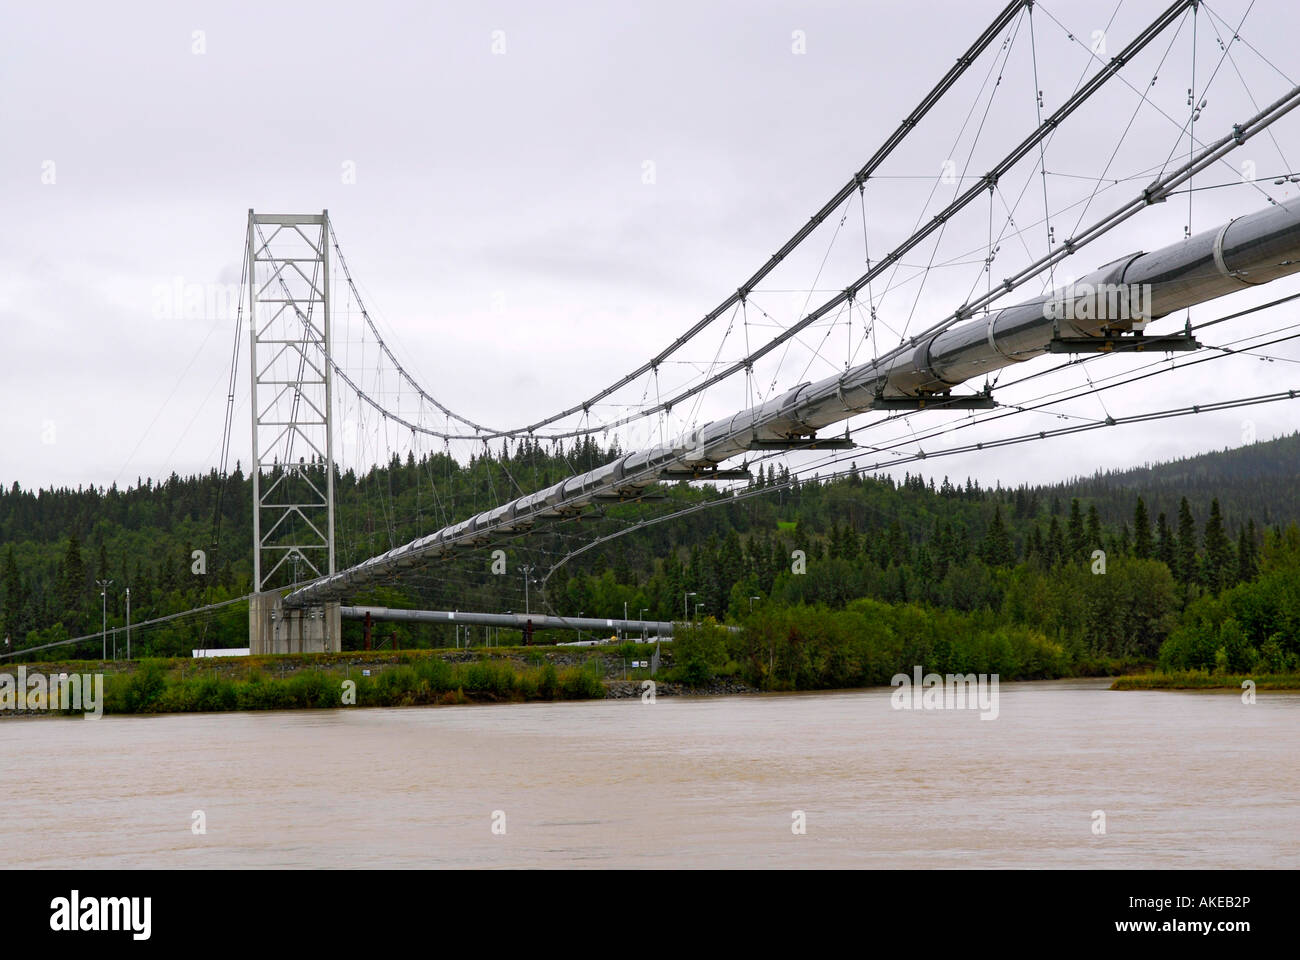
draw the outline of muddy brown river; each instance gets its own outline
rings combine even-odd
[[[856,867],[1300,867],[1300,694],[1260,694],[1252,706],[1233,693],[1109,692],[1105,680],[1002,684],[996,720],[972,710],[895,710],[888,689],[798,694],[479,706],[60,719],[0,719],[0,770],[5,788],[0,829],[4,867]]]

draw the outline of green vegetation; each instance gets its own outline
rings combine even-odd
[[[915,665],[1000,673],[1005,679],[1106,674],[1142,668],[1257,676],[1294,674],[1300,667],[1300,492],[1300,435],[1184,461],[1046,487],[990,488],[907,474],[902,481],[852,472],[832,480],[797,480],[771,465],[757,472],[743,501],[708,486],[666,486],[667,504],[614,503],[574,524],[547,525],[506,546],[513,573],[525,561],[544,571],[576,543],[620,531],[640,520],[711,500],[725,501],[681,521],[644,527],[558,566],[532,608],[588,617],[710,618],[745,630],[679,629],[675,662],[663,677],[694,685],[733,676],[765,689],[801,689],[883,682]],[[100,624],[97,578],[115,578],[108,605],[109,626],[123,623],[121,584],[131,584],[133,621],[241,595],[249,589],[250,482],[237,468],[225,484],[214,474],[116,490],[0,491],[0,627],[19,650],[90,631]],[[620,452],[586,440],[567,449],[525,441],[461,464],[441,455],[392,462],[363,476],[339,477],[339,562],[344,565],[500,502],[505,490],[540,488],[573,470],[606,462]],[[485,552],[467,551],[410,582],[376,589],[354,601],[394,607],[518,610],[523,598],[519,576],[493,576]],[[136,656],[179,656],[196,646],[245,646],[246,607],[236,604],[207,616],[133,634]],[[532,679],[520,679],[506,692],[500,679],[474,673],[445,690],[441,678],[417,679],[374,694],[398,701],[425,682],[428,696],[531,697]],[[386,650],[453,646],[461,637],[451,624],[384,624],[374,637]],[[231,703],[229,690],[196,686],[176,703]],[[316,692],[305,687],[244,695],[315,703]],[[189,557],[195,544],[208,544],[208,575],[192,575]],[[361,624],[345,623],[344,649],[361,647]],[[59,656],[98,658],[97,639]],[[218,501],[223,540],[211,538]],[[504,644],[519,643],[519,632],[500,631]],[[140,688],[133,703],[163,696]]]
[[[1257,690],[1300,690],[1300,673],[1257,675],[1212,674],[1202,670],[1145,673],[1122,676],[1115,679],[1110,687],[1115,690],[1222,689],[1240,692],[1244,682],[1248,680],[1254,682]]]
[[[387,706],[587,699],[604,697],[601,662],[592,658],[582,665],[557,669],[555,665],[523,666],[504,659],[484,659],[467,663],[451,663],[436,655],[374,671],[374,676],[363,676],[358,670],[302,669],[287,677],[276,677],[254,667],[243,679],[220,674],[216,669],[191,671],[188,676],[163,661],[144,660],[131,673],[111,674],[105,678],[105,713],[156,713],[248,710],[321,709],[345,706],[345,682],[354,682],[356,706]]]
[[[773,690],[799,690],[886,685],[896,673],[910,673],[916,664],[938,673],[995,673],[1005,680],[1046,679],[1086,672],[1115,672],[1126,664],[1078,660],[1034,628],[1002,625],[989,610],[973,614],[935,610],[914,604],[891,604],[860,598],[837,610],[822,605],[773,608],[748,618],[743,631],[733,632],[709,622],[682,630],[674,645],[674,679],[696,686],[719,676],[737,676],[756,687]]]
[[[1159,663],[1163,671],[1211,670],[1220,674],[1258,671],[1267,674],[1294,672],[1300,665],[1296,641],[1300,628],[1300,529],[1292,525],[1279,536],[1269,538],[1262,553],[1260,573],[1256,579],[1236,585],[1217,594],[1209,593],[1189,603],[1182,621],[1160,650]]]

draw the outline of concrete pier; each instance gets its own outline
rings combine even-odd
[[[250,599],[249,616],[249,646],[251,655],[270,654],[336,652],[341,651],[341,616],[339,603],[329,603],[289,609],[283,606],[281,594],[273,591],[255,595]]]

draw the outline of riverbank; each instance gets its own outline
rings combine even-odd
[[[654,680],[654,696],[723,696],[764,692],[764,688],[747,680],[734,663],[702,676],[691,664],[675,665],[671,647],[661,647],[659,669],[652,675],[647,663],[654,649],[651,645],[627,644],[616,647],[508,647],[484,649],[422,649],[222,658],[121,661],[49,661],[21,665],[27,675],[104,674],[103,713],[123,714],[315,709],[351,706],[412,706],[604,699],[633,699],[647,696],[646,680]],[[1082,674],[1100,676],[1125,666],[1128,671],[1112,680],[1111,690],[1241,690],[1244,680],[1254,680],[1257,690],[1300,690],[1300,674],[1241,676],[1194,671],[1162,673],[1151,670],[1151,663],[1107,663]],[[0,674],[15,675],[19,665],[0,667]],[[20,711],[5,709],[0,717],[18,715]],[[1004,681],[1038,678],[1002,676]]]
[[[617,698],[640,693],[642,683],[652,676],[648,665],[653,649],[650,645],[628,644],[606,648],[526,647],[467,650],[352,651],[344,653],[221,658],[120,661],[50,661],[5,666],[0,673],[12,678],[4,686],[15,690],[20,667],[27,678],[80,674],[103,674],[102,712],[116,714],[215,712],[242,710],[316,709],[349,706],[405,706]],[[659,678],[669,680],[658,693],[674,695],[682,685],[671,682],[671,652],[663,651]],[[735,692],[733,683],[708,684],[700,693]],[[24,713],[7,708],[0,716]]]
[[[1120,676],[1112,682],[1110,689],[1115,690],[1222,690],[1232,692],[1240,692],[1247,681],[1254,682],[1256,690],[1285,691],[1300,691],[1300,674],[1212,674],[1206,671],[1193,670],[1176,672],[1153,672]]]

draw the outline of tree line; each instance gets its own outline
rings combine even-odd
[[[666,503],[627,503],[595,508],[579,522],[539,527],[527,540],[506,545],[512,576],[493,576],[485,551],[470,551],[412,581],[385,584],[354,600],[388,606],[494,610],[523,608],[520,563],[548,570],[579,541],[613,533],[655,516],[713,499],[721,502],[684,520],[642,527],[554,568],[544,592],[532,596],[533,607],[567,615],[741,622],[757,611],[797,607],[841,609],[858,600],[996,618],[1040,633],[1076,657],[1155,657],[1188,616],[1198,616],[1215,631],[1210,666],[1219,650],[1223,616],[1223,598],[1262,579],[1264,556],[1281,556],[1289,523],[1300,517],[1285,500],[1255,514],[1242,511],[1270,476],[1293,476],[1300,449],[1293,437],[1143,471],[1140,492],[1128,474],[1091,478],[1077,486],[994,488],[907,473],[901,482],[884,475],[797,479],[783,465],[758,469],[741,501],[709,486],[665,486]],[[251,479],[236,465],[234,472],[140,481],[128,488],[24,491],[15,484],[0,495],[0,630],[19,648],[96,631],[105,607],[110,628],[125,624],[124,588],[130,585],[133,622],[244,595],[251,587]],[[344,566],[368,556],[620,454],[587,438],[568,447],[521,440],[461,463],[442,452],[394,459],[359,475],[348,471],[336,477],[338,562]],[[193,646],[244,646],[248,635],[245,608],[234,606],[132,637],[139,653],[178,654]],[[454,643],[451,627],[405,625],[395,630],[404,646]],[[1164,471],[1205,479],[1207,496],[1169,498]],[[1262,639],[1250,631],[1245,646],[1258,650],[1272,638],[1282,661],[1295,652],[1294,630],[1285,624]],[[360,643],[360,626],[346,625],[345,644]],[[206,573],[193,573],[195,550],[205,551]],[[96,581],[114,580],[103,603]],[[1205,658],[1206,639],[1193,646]]]

